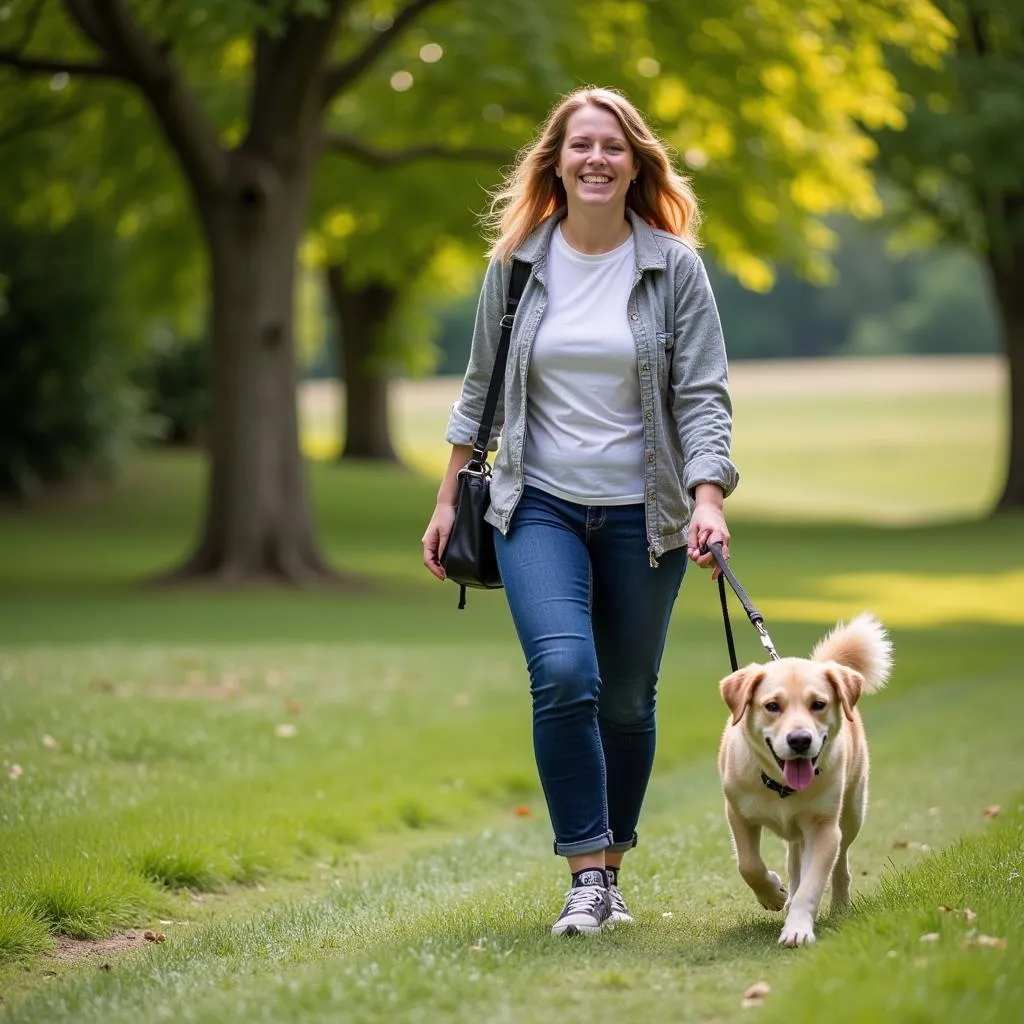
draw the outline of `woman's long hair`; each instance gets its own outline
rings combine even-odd
[[[621,126],[639,167],[639,174],[626,193],[626,205],[653,227],[671,232],[694,244],[699,218],[698,203],[688,181],[673,168],[664,144],[655,136],[637,109],[618,90],[588,87],[572,92],[560,101],[541,128],[535,141],[523,150],[502,185],[493,194],[489,212],[481,219],[491,238],[489,255],[500,255],[505,263],[546,216],[567,203],[565,187],[561,179],[555,174],[569,118],[578,110],[590,104],[614,114]]]

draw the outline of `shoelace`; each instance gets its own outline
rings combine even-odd
[[[602,886],[594,885],[590,886],[582,886],[571,888],[566,895],[567,902],[562,915],[583,911],[593,911],[599,904],[604,903],[606,890]]]
[[[611,885],[608,890],[610,894],[612,906],[612,910],[629,915],[629,911],[620,889],[616,885]]]

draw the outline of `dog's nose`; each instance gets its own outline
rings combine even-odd
[[[787,734],[786,740],[790,750],[797,754],[805,754],[810,748],[812,740],[812,736],[810,732],[806,730],[793,730]]]

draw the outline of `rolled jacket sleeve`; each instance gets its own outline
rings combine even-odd
[[[459,396],[452,408],[447,425],[446,440],[453,445],[474,445],[477,440],[501,332],[500,322],[503,315],[509,269],[503,266],[500,257],[494,257],[488,266],[479,297],[469,360]],[[496,450],[505,419],[505,388],[501,387],[487,445],[489,451]]]
[[[740,475],[730,458],[732,434],[732,406],[728,386],[728,370],[724,338],[715,300],[702,261],[695,256],[691,267],[677,283],[675,301],[675,336],[670,377],[673,416],[679,433],[684,459],[683,485],[692,497],[698,484],[707,483],[717,484],[727,497],[735,488]]]

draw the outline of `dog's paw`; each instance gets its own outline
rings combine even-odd
[[[761,906],[768,910],[777,911],[783,909],[787,902],[788,891],[777,873],[769,871],[766,878],[766,886],[757,890],[756,895]]]
[[[813,920],[809,915],[797,913],[788,916],[777,943],[781,946],[793,948],[812,944],[815,940],[813,925]]]

